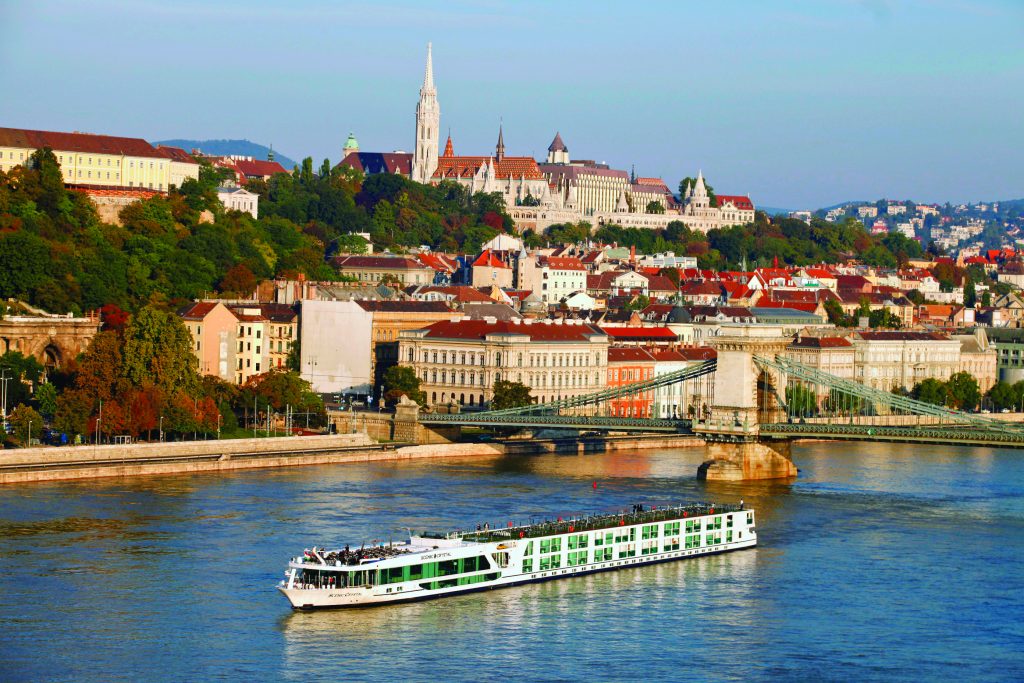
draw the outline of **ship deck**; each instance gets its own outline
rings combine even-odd
[[[462,539],[467,542],[485,543],[511,539],[544,537],[561,534],[581,532],[631,525],[670,521],[738,511],[745,509],[742,505],[732,504],[701,503],[692,505],[656,507],[635,511],[625,511],[606,513],[596,513],[542,521],[525,525],[505,527],[462,533]]]

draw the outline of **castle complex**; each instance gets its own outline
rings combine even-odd
[[[703,231],[750,222],[754,219],[754,206],[748,196],[719,195],[714,207],[701,173],[693,187],[687,187],[679,201],[661,178],[637,178],[634,174],[588,160],[573,160],[559,132],[549,146],[546,161],[540,164],[530,156],[507,156],[501,127],[493,155],[456,156],[450,134],[440,152],[440,109],[434,80],[431,45],[428,44],[424,78],[416,109],[415,142],[413,152],[374,153],[360,152],[355,137],[350,135],[345,144],[342,164],[367,173],[397,173],[421,183],[455,182],[467,188],[470,193],[500,193],[518,229],[542,230],[557,223],[586,221],[595,226],[614,224],[624,227],[663,229],[672,221],[683,221],[690,229]]]

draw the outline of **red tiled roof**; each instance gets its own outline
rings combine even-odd
[[[425,286],[418,288],[415,294],[416,296],[427,293],[434,292],[453,297],[455,301],[460,303],[479,302],[493,303],[494,299],[473,287],[465,285],[459,286]]]
[[[182,318],[194,320],[203,320],[218,304],[218,302],[211,302],[202,301],[198,302],[193,302],[182,307],[177,313]]]
[[[277,161],[257,160],[234,160],[233,163],[236,169],[246,177],[268,177],[275,174],[288,172]]]
[[[425,265],[439,272],[454,273],[458,268],[458,264],[452,259],[443,254],[427,253],[420,253],[417,258]]]
[[[564,270],[585,271],[586,269],[582,262],[577,257],[551,256],[541,256],[539,259],[540,264],[556,270]]]
[[[183,149],[171,146],[157,145],[156,150],[167,158],[177,162],[193,164],[198,165],[198,162],[187,152]]]
[[[676,285],[667,276],[659,275],[646,276],[648,279],[648,290],[654,292],[672,292],[676,291]]]
[[[902,331],[863,331],[857,333],[863,340],[874,340],[883,341],[887,340],[898,341],[948,341],[949,337],[943,334],[934,332]]]
[[[808,348],[836,348],[851,347],[852,343],[847,339],[840,337],[803,337],[790,344],[793,346]]]
[[[609,347],[608,352],[608,363],[651,363],[655,362],[655,358],[645,349],[634,347]]]
[[[168,158],[143,139],[74,132],[70,133],[10,128],[0,128],[0,146],[9,147],[37,149],[47,147],[57,151],[120,155],[153,158]]]
[[[528,335],[532,341],[555,342],[583,342],[593,335],[604,336],[601,331],[588,324],[561,324],[538,322],[530,324],[525,322],[497,321],[493,323],[478,319],[455,321],[441,321],[428,326],[426,337],[433,339],[452,339],[483,340],[488,334],[521,334]]]
[[[504,157],[499,161],[496,157],[482,156],[447,156],[438,158],[437,167],[433,174],[433,179],[440,180],[447,178],[465,178],[473,176],[489,161],[493,164],[496,178],[505,180],[510,179],[516,180],[522,177],[529,180],[542,180],[543,176],[537,164],[536,160],[530,157]]]
[[[491,250],[484,250],[472,265],[474,266],[498,268],[503,268],[508,269],[509,267],[506,263],[502,262]]]
[[[376,268],[406,270],[425,269],[430,267],[414,259],[402,256],[371,256],[349,255],[335,257],[334,261],[337,266],[345,268]]]
[[[749,197],[745,196],[724,195],[718,194],[716,196],[719,207],[723,207],[726,203],[732,203],[738,210],[754,210],[754,206]]]
[[[606,333],[615,340],[677,340],[677,334],[667,327],[620,327],[602,326],[600,329]]]
[[[401,301],[379,300],[358,300],[358,305],[366,311],[375,312],[443,313],[447,313],[451,311],[443,301]]]

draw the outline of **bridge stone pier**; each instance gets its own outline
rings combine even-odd
[[[785,392],[785,376],[760,368],[754,363],[754,355],[769,358],[781,355],[793,336],[783,334],[782,327],[762,326],[723,327],[719,336],[710,338],[708,342],[717,352],[717,370],[715,374],[713,399],[708,418],[702,423],[694,425],[694,431],[705,439],[707,460],[699,467],[698,477],[707,480],[734,481],[793,478],[798,471],[790,458],[789,441],[762,438],[759,433],[760,423],[781,421]]]

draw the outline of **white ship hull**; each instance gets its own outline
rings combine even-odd
[[[714,547],[677,551],[646,556],[642,558],[631,558],[542,572],[521,573],[503,576],[495,581],[482,584],[434,589],[424,589],[417,586],[399,592],[386,590],[394,586],[375,586],[338,589],[296,588],[278,587],[295,609],[304,610],[331,608],[366,607],[437,598],[452,595],[507,587],[527,583],[559,579],[586,574],[691,558],[732,551],[756,546],[756,538]]]
[[[412,537],[408,543],[385,548],[381,557],[329,561],[340,556],[315,550],[289,563],[288,578],[277,587],[295,609],[365,607],[433,598],[652,564],[733,551],[756,546],[757,541],[752,510],[710,510],[696,516],[672,517],[669,510],[624,514],[621,520],[615,515],[557,522],[562,532],[545,534],[554,524],[529,526],[446,537]],[[594,525],[594,519],[620,521]],[[625,519],[640,520],[627,525]]]

